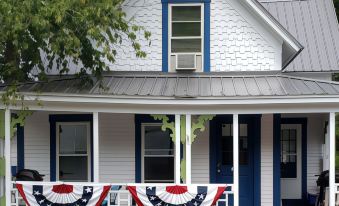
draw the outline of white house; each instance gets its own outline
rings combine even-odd
[[[152,45],[142,42],[148,56],[143,59],[136,58],[132,48],[122,45],[116,62],[104,78],[105,90],[100,89],[98,84],[81,89],[77,87],[78,80],[72,76],[59,78],[47,83],[41,82],[24,84],[19,89],[26,98],[26,103],[34,112],[27,120],[24,127],[18,127],[15,137],[10,138],[10,116],[19,108],[11,107],[5,111],[6,138],[0,141],[5,148],[5,153],[6,177],[6,188],[1,187],[0,194],[6,196],[6,206],[17,205],[20,199],[11,178],[19,170],[24,168],[36,170],[45,175],[44,182],[62,181],[115,183],[123,186],[129,183],[172,183],[199,184],[226,183],[232,186],[232,190],[223,197],[230,206],[284,206],[307,205],[308,194],[315,194],[320,191],[316,183],[317,175],[326,170],[330,170],[330,184],[327,200],[330,206],[334,206],[339,185],[335,183],[335,116],[339,109],[339,83],[331,81],[332,74],[339,70],[339,29],[332,0],[146,0],[142,1],[128,0],[123,7],[129,16],[134,16],[137,24],[143,26],[152,33]],[[163,131],[161,127],[165,123],[171,123],[171,129]],[[154,117],[168,117],[168,122],[162,121]],[[127,205],[121,197],[116,204]],[[44,106],[37,106],[36,101],[37,96]],[[5,84],[0,89],[7,89]]]

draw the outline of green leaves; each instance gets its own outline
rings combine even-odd
[[[334,5],[336,12],[338,20],[339,22],[339,0],[334,0]]]
[[[142,27],[135,25],[133,19],[128,19],[121,6],[124,0],[22,0],[0,0],[0,80],[11,85],[3,96],[3,100],[6,104],[10,104],[11,100],[18,100],[22,99],[16,94],[18,84],[29,81],[46,80],[46,74],[51,70],[57,70],[61,74],[67,74],[70,70],[70,66],[76,67],[78,76],[91,82],[94,79],[88,77],[89,73],[95,75],[96,79],[101,80],[103,71],[108,70],[108,65],[114,65],[116,58],[117,52],[116,48],[121,44],[130,44],[134,50],[137,57],[144,58],[146,54],[138,41],[143,40],[150,41],[151,34]]]

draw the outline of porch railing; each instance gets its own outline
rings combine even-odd
[[[335,202],[335,206],[339,206],[339,184],[335,184],[335,200],[336,198]]]
[[[105,199],[103,203],[103,205],[108,206],[132,206],[136,205],[132,198],[131,194],[129,192],[126,188],[126,183],[125,185],[117,184],[111,184],[114,185],[119,185],[122,187],[118,190],[110,190],[108,195]],[[221,197],[218,201],[216,205],[219,206],[233,206],[232,202],[233,191],[225,191]],[[23,199],[18,191],[14,186],[11,193],[11,206],[24,206],[26,205]],[[15,183],[12,184],[15,186]]]

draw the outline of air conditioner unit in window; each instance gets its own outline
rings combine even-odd
[[[197,54],[191,53],[193,54],[175,54],[171,55],[171,70],[174,71],[183,71],[188,70],[201,71],[202,65],[202,61],[201,54]]]

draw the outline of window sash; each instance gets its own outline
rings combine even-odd
[[[91,143],[90,139],[91,135],[90,128],[90,122],[56,122],[56,169],[56,177],[58,181],[60,179],[59,175],[60,169],[60,157],[86,157],[87,159],[87,181],[91,181],[91,155]],[[62,125],[72,126],[73,125],[86,125],[87,131],[86,137],[87,139],[87,150],[86,154],[66,154],[60,153],[60,137],[59,126],[63,126]],[[73,180],[67,180],[69,182]]]
[[[161,127],[162,124],[160,123],[143,123],[141,127],[142,129],[142,137],[141,135],[142,141],[142,149],[141,153],[142,157],[142,172],[141,170],[142,176],[142,182],[159,183],[174,183],[175,167],[175,162],[174,162],[173,179],[163,180],[159,180],[151,179],[153,180],[147,179],[145,177],[145,158],[152,158],[156,157],[165,158],[169,158],[173,159],[173,162],[175,159],[175,153],[174,144],[172,149],[145,149],[145,128],[148,126],[157,126]],[[173,154],[169,155],[149,155],[145,153],[148,151],[155,151],[153,150],[158,150],[171,152]]]
[[[203,54],[204,42],[204,37],[203,39],[204,33],[204,24],[203,20],[204,16],[204,5],[200,3],[193,3],[191,4],[169,4],[169,31],[169,57],[169,59],[171,55],[187,53],[194,54],[202,55]],[[191,7],[200,7],[200,21],[190,20],[187,21],[183,20],[172,20],[173,10],[174,6],[175,8],[176,6],[180,7],[184,6]],[[200,23],[200,36],[173,36],[173,23]],[[183,39],[200,39],[201,41],[199,48],[200,51],[192,51],[194,52],[188,51],[184,51],[178,52],[172,51],[173,49],[172,44],[172,40],[180,40]]]

